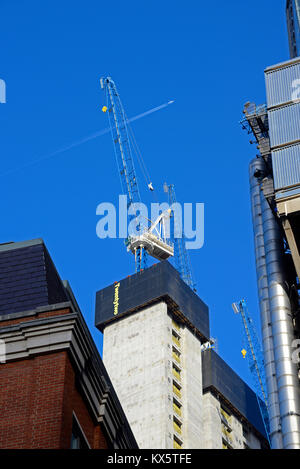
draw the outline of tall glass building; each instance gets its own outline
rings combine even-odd
[[[287,0],[286,12],[287,14],[287,22],[289,41],[290,54],[291,58],[294,58],[300,56],[300,0]]]

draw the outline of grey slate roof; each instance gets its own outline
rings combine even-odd
[[[0,245],[0,316],[7,314],[28,311],[40,306],[45,306],[67,301],[67,297],[63,285],[42,239],[38,239],[30,241],[17,243],[11,243]]]

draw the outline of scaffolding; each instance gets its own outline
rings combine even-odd
[[[269,131],[268,116],[267,107],[265,104],[257,106],[255,103],[247,102],[244,107],[243,113],[244,117],[241,121],[242,128],[248,132],[248,134],[253,134],[255,138],[258,148],[262,157],[267,161],[270,155],[270,148]],[[252,140],[250,143],[254,143]]]

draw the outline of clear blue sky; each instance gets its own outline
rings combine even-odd
[[[116,202],[120,187],[110,134],[106,135],[54,157],[26,167],[31,162],[107,126],[107,117],[101,111],[103,95],[99,85],[99,77],[110,74],[117,84],[128,116],[133,116],[172,99],[177,100],[173,105],[134,123],[133,129],[155,185],[160,188],[164,181],[175,184],[178,199],[183,202],[204,202],[206,211],[205,244],[201,250],[192,252],[191,257],[199,295],[210,307],[211,335],[218,338],[219,354],[251,385],[246,361],[241,356],[241,320],[233,314],[231,307],[233,301],[246,297],[256,321],[258,309],[248,179],[248,163],[256,153],[239,124],[244,103],[249,100],[265,103],[264,72],[266,66],[289,59],[284,0],[185,1],[169,0],[100,2],[96,0],[78,1],[0,0],[0,77],[7,83],[7,104],[0,104],[0,211],[1,221],[0,242],[18,241],[40,237],[44,239],[61,277],[69,280],[97,344],[101,347],[102,336],[94,327],[95,291],[134,272],[133,260],[120,240],[99,240],[96,236],[96,206],[103,201]]]

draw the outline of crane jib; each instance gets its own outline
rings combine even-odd
[[[106,107],[109,111],[108,114],[114,149],[116,159],[119,172],[120,180],[123,193],[128,196],[128,207],[132,204],[141,202],[140,193],[135,168],[127,124],[126,116],[115,84],[111,78],[107,77],[100,80],[101,86],[105,91],[107,103]],[[146,266],[146,253],[144,249],[138,249],[136,253],[136,271],[139,271]]]

